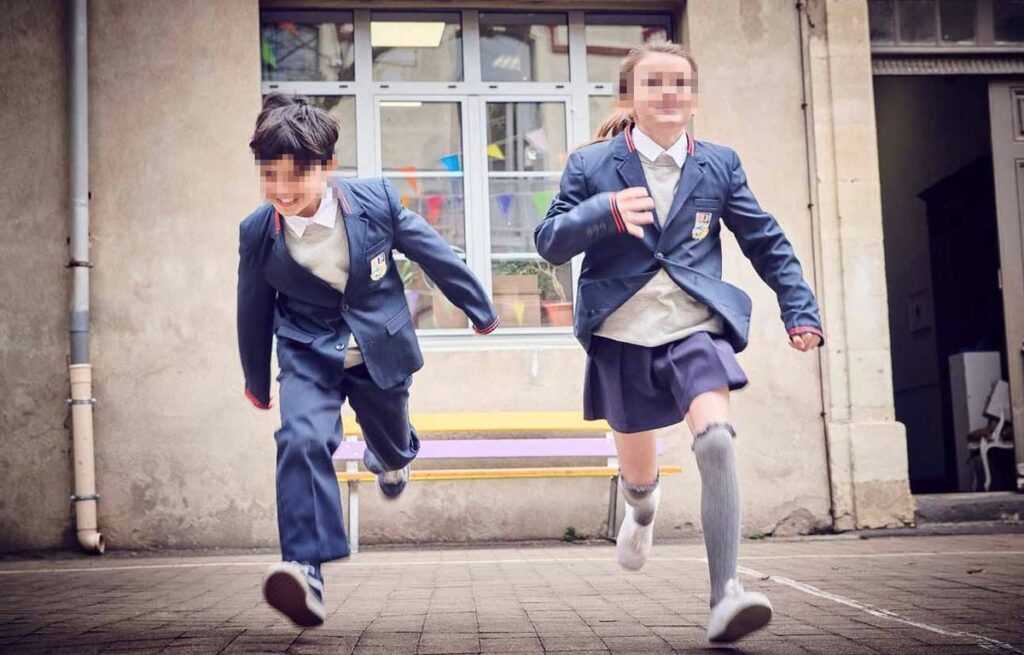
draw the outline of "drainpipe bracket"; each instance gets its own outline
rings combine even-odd
[[[69,498],[74,502],[93,501],[93,500],[97,501],[100,499],[100,495],[97,493],[92,494],[88,494],[79,496],[72,494]]]
[[[81,260],[76,260],[72,259],[65,264],[65,268],[83,267],[88,268],[94,268],[95,264],[89,261]]]
[[[96,405],[99,401],[95,398],[90,398],[88,399],[67,399],[67,405]]]

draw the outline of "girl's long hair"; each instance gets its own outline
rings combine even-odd
[[[688,61],[693,72],[694,91],[696,91],[697,77],[697,63],[682,45],[672,42],[651,42],[632,48],[620,65],[617,95],[617,103],[626,106],[632,106],[634,75],[635,66],[648,54],[657,53],[669,54],[681,57]],[[636,122],[632,110],[615,109],[600,125],[588,145],[613,138]]]

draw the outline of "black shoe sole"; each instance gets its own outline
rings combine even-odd
[[[265,599],[269,605],[283,614],[300,627],[312,627],[321,625],[325,619],[308,607],[306,597],[307,593],[302,584],[293,576],[283,571],[274,571],[263,581],[263,591]]]
[[[745,608],[733,618],[722,635],[716,639],[708,640],[712,643],[725,643],[734,642],[766,626],[772,618],[772,612],[770,608],[758,605]]]

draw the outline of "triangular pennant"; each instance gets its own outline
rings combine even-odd
[[[513,201],[513,195],[510,193],[504,193],[497,196],[498,203],[503,217],[508,218],[511,205]]]
[[[277,60],[269,42],[265,40],[261,40],[261,56],[263,63],[272,68],[277,68]]]
[[[457,172],[461,170],[460,154],[452,154],[440,158],[440,160],[445,169],[450,172]]]
[[[500,147],[497,143],[492,143],[488,145],[487,152],[488,156],[492,158],[500,160],[504,160],[505,158],[504,154]]]
[[[532,197],[538,217],[541,221],[545,218],[553,196],[553,192],[548,190],[541,191],[533,192]]]
[[[431,224],[436,224],[440,218],[444,200],[443,196],[437,194],[434,194],[426,196],[427,212],[426,218]]]

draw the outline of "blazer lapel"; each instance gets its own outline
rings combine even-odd
[[[684,205],[704,176],[703,170],[704,160],[693,156],[688,156],[685,161],[669,213],[665,220],[665,230],[681,211]]]
[[[366,284],[369,276],[368,259],[372,254],[366,252],[366,246],[367,221],[362,205],[354,195],[346,182],[341,180],[331,183],[339,203],[348,243],[349,255],[349,275],[345,295],[351,294]]]
[[[634,147],[630,133],[631,127],[616,136],[616,158],[620,160],[616,169],[626,188],[635,187],[643,187],[650,192],[639,156]],[[661,230],[656,218],[654,223],[644,227],[644,242],[652,251],[656,249],[657,243]]]

